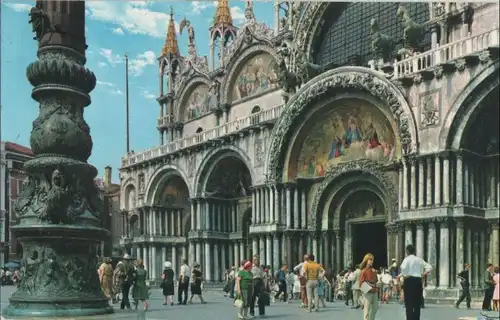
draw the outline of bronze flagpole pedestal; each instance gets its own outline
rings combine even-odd
[[[38,43],[37,60],[27,67],[27,78],[33,86],[32,97],[40,105],[38,118],[33,122],[30,141],[35,157],[24,165],[29,177],[27,184],[13,208],[18,222],[12,229],[22,244],[23,254],[21,265],[21,278],[17,290],[10,298],[10,304],[1,314],[8,319],[19,317],[69,317],[108,314],[113,312],[108,299],[102,292],[97,273],[97,244],[111,236],[101,223],[102,202],[93,179],[98,175],[96,168],[87,163],[93,145],[89,127],[83,118],[84,110],[91,102],[89,94],[96,85],[95,75],[85,67],[85,1],[37,1],[35,7],[30,10],[31,23]]]

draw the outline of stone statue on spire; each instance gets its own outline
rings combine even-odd
[[[256,21],[256,18],[253,9],[253,1],[251,0],[247,0],[246,2],[245,13],[244,11],[245,18],[247,23],[252,23]]]
[[[196,55],[195,42],[195,33],[194,28],[190,21],[185,18],[180,22],[179,29],[180,27],[180,34],[183,34],[182,33],[185,28],[187,29],[188,37],[188,52],[190,56],[192,56]]]

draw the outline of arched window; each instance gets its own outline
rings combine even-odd
[[[393,38],[396,43],[396,51],[403,47],[403,26],[396,14],[400,3],[378,2],[371,3],[361,2],[354,2],[350,3],[331,3],[325,13],[325,23],[319,35],[314,38],[313,49],[314,62],[330,68],[346,65],[361,65],[366,66],[372,58],[371,41],[371,19],[376,19],[379,23],[381,32]],[[429,4],[422,2],[404,4],[409,11],[413,20],[419,24],[429,20]],[[428,29],[420,51],[430,50],[430,33]]]
[[[198,129],[197,127],[196,133],[200,133],[204,131],[203,130],[200,126]]]
[[[256,105],[252,108],[251,113],[252,114],[262,111],[261,110],[261,108],[257,105]]]

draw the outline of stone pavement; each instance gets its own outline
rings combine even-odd
[[[140,311],[125,311],[117,310],[111,315],[78,318],[78,320],[158,320],[173,319],[196,320],[237,320],[237,311],[232,305],[232,301],[224,297],[220,291],[210,291],[205,293],[208,304],[200,305],[197,300],[194,305],[180,306],[162,306],[163,300],[160,290],[153,290],[152,296],[150,300],[150,308],[147,313]],[[421,320],[457,320],[463,317],[471,317],[475,319],[479,314],[479,310],[457,310],[448,306],[430,305],[423,310]],[[342,320],[362,320],[362,311],[349,309],[341,302],[327,303],[327,308],[323,309],[316,313],[307,314],[307,319],[323,319],[327,318]],[[305,310],[297,308],[299,304],[295,301],[289,304],[277,303],[267,308],[267,318],[272,319],[295,320],[301,319],[306,314]],[[381,305],[375,320],[405,320],[404,309],[400,304]],[[8,297],[15,291],[13,286],[1,287],[0,296],[2,311],[8,304]],[[69,320],[73,318],[59,318]]]

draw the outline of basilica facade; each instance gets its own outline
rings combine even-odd
[[[209,56],[198,56],[195,31],[190,21],[180,21],[180,35],[176,34],[173,14],[159,60],[159,146],[124,156],[120,170],[124,236],[121,243],[131,255],[143,259],[152,279],[160,278],[163,261],[169,260],[178,268],[182,257],[202,263],[207,282],[221,282],[225,269],[258,252],[264,264],[276,269],[283,263],[294,265],[306,251],[314,253],[320,262],[339,271],[347,265],[359,263],[366,252],[374,253],[377,266],[387,266],[392,258],[403,260],[405,244],[414,243],[418,254],[430,262],[437,270],[428,278],[428,289],[441,298],[455,297],[458,284],[455,275],[467,262],[473,265],[471,278],[474,289],[482,288],[481,274],[488,262],[499,264],[499,117],[498,4],[410,3],[403,6],[393,3],[276,2],[274,28],[258,21],[251,1],[246,2],[245,23],[238,27],[233,24],[227,0],[219,0],[211,30]],[[188,36],[188,55],[180,55],[176,37]]]

